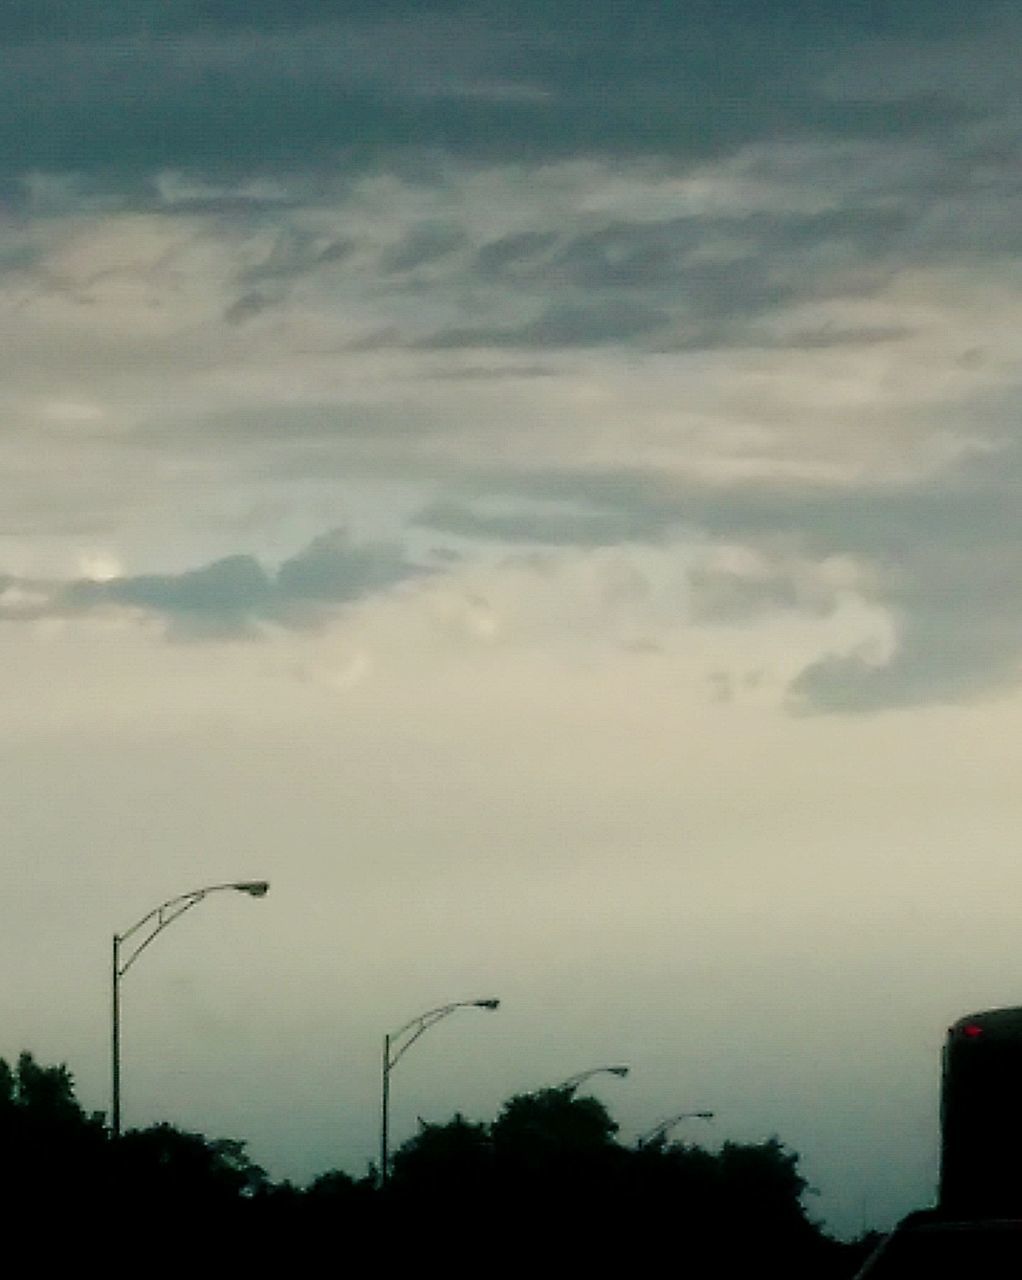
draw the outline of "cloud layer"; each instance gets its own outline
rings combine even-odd
[[[1017,4],[906,0],[894,5],[635,0],[348,0],[9,0],[0,7],[0,466],[0,694],[5,710],[5,892],[3,1026],[46,1059],[81,1060],[86,1097],[103,1107],[104,937],[163,892],[254,875],[275,883],[254,930],[244,902],[220,902],[222,930],[196,912],[188,945],[153,947],[126,1043],[130,1113],[258,1139],[255,1156],[288,1177],[362,1164],[372,1147],[379,1032],[423,1008],[484,989],[506,996],[507,1034],[446,1057],[430,1036],[403,1086],[395,1127],[460,1104],[484,1114],[502,1095],[601,1061],[634,1061],[621,1118],[631,1134],[685,1105],[712,1105],[727,1137],[782,1135],[804,1150],[827,1213],[858,1232],[863,1187],[876,1188],[879,1225],[930,1194],[938,1037],[965,1008],[1011,1001],[1019,890],[1017,771],[1004,745],[1019,736],[1021,643],[1022,123]]]

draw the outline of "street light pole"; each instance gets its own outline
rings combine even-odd
[[[499,1007],[500,1001],[495,998],[451,1002],[425,1012],[412,1019],[395,1032],[385,1035],[383,1042],[381,1095],[380,1187],[386,1187],[389,1175],[389,1130],[390,1074],[396,1064],[418,1038],[439,1021],[460,1008],[480,1008],[493,1011]]]
[[[265,896],[269,888],[267,881],[239,881],[207,886],[169,899],[150,911],[123,933],[113,935],[111,980],[112,990],[111,1081],[111,1125],[113,1136],[119,1139],[121,1132],[121,1074],[120,1045],[121,1011],[120,982],[124,975],[141,953],[164,928],[211,893],[223,890],[235,890],[257,898]],[[148,927],[148,931],[127,952],[126,958],[122,959],[122,946]]]
[[[119,1138],[121,1131],[120,1053],[120,979],[121,975],[120,962],[120,936],[114,932],[112,952],[112,1002],[111,1089],[111,1121],[113,1137]]]
[[[609,1074],[622,1078],[627,1077],[630,1070],[629,1066],[620,1064],[595,1067],[582,1071],[551,1087],[554,1090],[559,1091],[563,1090],[572,1093],[583,1083],[593,1076],[600,1074]]]
[[[699,1110],[697,1111],[684,1111],[659,1122],[636,1139],[636,1146],[640,1148],[655,1142],[661,1142],[665,1139],[667,1134],[675,1125],[688,1118],[697,1118],[709,1121],[714,1118],[715,1112],[708,1110]]]

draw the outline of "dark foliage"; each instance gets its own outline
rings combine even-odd
[[[39,1203],[59,1204],[74,1203],[80,1195],[89,1195],[97,1177],[104,1176],[107,1141],[102,1116],[87,1116],[75,1099],[72,1075],[65,1066],[41,1067],[29,1052],[22,1052],[14,1066],[0,1058],[0,1190],[5,1206],[18,1214]]]
[[[7,1211],[61,1223],[50,1252],[81,1264],[102,1248],[97,1223],[112,1223],[117,1252],[151,1251],[170,1239],[201,1239],[205,1270],[229,1265],[257,1271],[317,1265],[324,1252],[335,1257],[339,1240],[349,1260],[360,1246],[381,1248],[388,1273],[414,1263],[440,1231],[447,1274],[476,1274],[482,1264],[527,1267],[535,1275],[562,1269],[598,1275],[652,1265],[691,1275],[772,1275],[819,1280],[851,1276],[865,1250],[831,1241],[805,1212],[807,1185],[798,1168],[798,1157],[775,1139],[756,1144],[725,1143],[717,1153],[662,1138],[630,1148],[616,1141],[617,1126],[600,1102],[564,1087],[513,1096],[490,1124],[471,1121],[458,1113],[445,1124],[420,1123],[419,1132],[394,1152],[389,1184],[382,1188],[374,1171],[359,1180],[337,1169],[320,1175],[305,1188],[272,1183],[236,1139],[212,1139],[163,1123],[110,1138],[101,1115],[87,1115],[76,1101],[72,1076],[64,1066],[44,1067],[24,1052],[13,1067],[0,1058],[0,1191]]]

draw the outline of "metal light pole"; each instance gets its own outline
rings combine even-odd
[[[628,1077],[630,1069],[627,1065],[616,1064],[594,1067],[586,1070],[569,1077],[558,1084],[549,1088],[559,1091],[563,1090],[573,1093],[580,1085],[593,1076],[600,1074],[609,1074],[622,1078]]]
[[[689,1118],[697,1118],[709,1121],[713,1119],[715,1112],[708,1110],[684,1111],[659,1122],[636,1139],[636,1146],[641,1148],[652,1143],[664,1140],[669,1130],[682,1121]]]
[[[113,1136],[118,1139],[121,1133],[120,996],[120,982],[124,975],[140,954],[164,928],[211,893],[222,890],[234,890],[259,898],[266,895],[270,885],[265,881],[241,881],[207,886],[167,900],[149,912],[123,933],[113,935],[112,956],[112,1095],[111,1118]],[[149,929],[122,960],[122,946],[149,925]]]
[[[384,1036],[382,1062],[380,1174],[382,1188],[386,1186],[389,1174],[389,1118],[390,1074],[395,1065],[416,1040],[437,1022],[460,1008],[480,1008],[493,1011],[499,1007],[500,1001],[496,997],[452,1002],[427,1011],[406,1023],[395,1032]]]

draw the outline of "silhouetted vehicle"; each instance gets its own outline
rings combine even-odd
[[[959,1020],[949,1029],[944,1049],[941,1100],[941,1162],[938,1204],[944,1216],[961,1219],[1022,1217],[1022,1008],[1007,1008],[969,1015]]]
[[[937,1208],[910,1214],[880,1246],[860,1271],[861,1280],[940,1279],[948,1277],[1022,1276],[1022,1007],[976,1012],[956,1021],[948,1030],[942,1060],[940,1181]]]
[[[934,1209],[911,1214],[887,1237],[858,1273],[856,1280],[981,1280],[1022,1275],[1022,1219],[997,1219],[955,1220],[944,1218]]]

